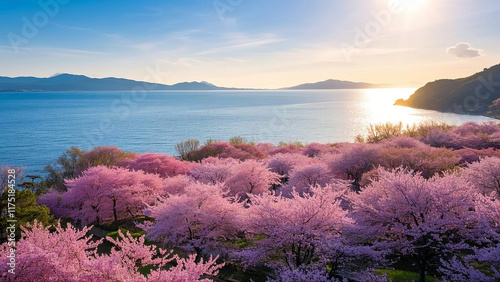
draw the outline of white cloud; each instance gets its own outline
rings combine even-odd
[[[460,58],[469,58],[478,57],[482,55],[483,54],[481,54],[483,50],[475,48],[473,48],[469,43],[463,42],[461,42],[456,45],[447,49],[447,54],[452,55],[454,55]]]

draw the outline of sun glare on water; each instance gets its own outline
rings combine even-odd
[[[416,88],[385,88],[381,89],[364,89],[364,102],[366,110],[365,117],[373,123],[380,123],[391,122],[395,123],[401,121],[405,124],[411,124],[420,122],[422,118],[421,116],[410,114],[417,111],[415,109],[393,105],[396,100],[401,98],[406,99],[415,92]]]

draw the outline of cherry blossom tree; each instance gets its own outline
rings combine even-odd
[[[500,195],[500,158],[494,157],[489,157],[481,160],[468,165],[468,167],[463,170],[463,175],[476,189],[482,193],[487,194],[494,192],[498,195]]]
[[[285,176],[289,176],[289,174],[296,166],[300,165],[304,165],[315,162],[314,160],[305,156],[301,154],[291,153],[280,153],[274,155],[267,160],[267,165],[271,171],[280,175]]]
[[[318,282],[340,282],[349,281],[372,282],[387,282],[387,274],[381,275],[376,275],[374,269],[368,270],[358,273],[353,274],[350,280],[345,279],[333,278],[330,276],[326,268],[327,267],[320,267],[316,266],[310,267],[303,267],[292,269],[284,267],[276,271],[277,273],[277,277],[272,279],[270,277],[266,282],[287,282],[291,281],[296,282],[309,282],[313,281]]]
[[[225,185],[230,189],[230,195],[239,197],[246,198],[248,194],[259,194],[268,192],[272,185],[276,185],[280,184],[280,175],[269,170],[264,163],[254,160],[247,160],[236,165],[231,168],[231,176],[225,181]]]
[[[495,157],[500,158],[500,150],[492,149],[494,148],[483,149],[477,150],[479,149],[464,148],[466,149],[461,149],[453,151],[454,152],[456,156],[460,158],[459,164],[466,164],[475,162],[479,162],[481,158],[490,157]]]
[[[291,269],[286,267],[281,268],[276,270],[276,277],[273,279],[269,278],[266,282],[286,282],[290,281],[299,282],[308,282],[312,281],[319,282],[335,282],[340,280],[333,278],[329,278],[328,272],[326,267],[310,267],[303,266]]]
[[[240,229],[239,216],[243,205],[237,203],[231,197],[227,197],[227,192],[223,190],[220,185],[211,185],[196,183],[190,185],[185,188],[185,193],[178,195],[171,195],[145,210],[144,214],[155,219],[155,223],[149,224],[145,224],[138,226],[147,231],[147,237],[152,240],[157,241],[190,250],[194,250],[199,254],[206,248],[214,250],[223,250],[223,245],[230,239],[234,239]]]
[[[307,193],[312,186],[319,186],[323,187],[326,185],[335,181],[335,179],[332,174],[329,170],[327,164],[321,163],[316,163],[299,165],[294,168],[290,174],[290,177],[288,185],[289,189],[294,188],[300,194]]]
[[[317,259],[327,241],[340,237],[345,226],[351,223],[346,211],[341,208],[339,199],[348,189],[348,185],[336,185],[338,186],[311,187],[311,194],[305,194],[301,196],[296,191],[292,193],[293,198],[278,197],[270,195],[251,195],[251,204],[243,220],[246,224],[249,238],[254,239],[256,234],[262,238],[253,240],[256,246],[248,248],[240,253],[246,263],[253,264],[267,260],[269,265],[277,269],[285,266],[291,269],[309,265]],[[271,263],[270,257],[280,257],[282,262]]]
[[[124,235],[119,229],[119,239],[113,239],[109,237],[106,239],[115,246],[109,255],[100,255],[90,262],[89,268],[99,270],[83,277],[88,281],[101,281],[103,282],[111,280],[122,281],[183,281],[199,281],[202,274],[216,275],[217,271],[223,264],[217,266],[216,259],[210,257],[206,262],[201,259],[200,263],[196,263],[196,255],[191,255],[186,259],[182,259],[176,255],[172,255],[172,251],[168,253],[164,250],[158,249],[154,245],[146,246],[144,235],[137,239],[134,238],[128,233]],[[149,267],[154,267],[145,278],[140,272],[140,268]],[[177,263],[177,265],[167,270],[163,269],[169,263]],[[201,279],[201,281],[211,281],[207,279]]]
[[[487,263],[489,264],[494,276],[497,280],[500,279],[500,243],[497,242],[495,246],[487,248],[483,248],[479,249],[477,248],[474,250],[475,252],[473,257],[480,263]]]
[[[423,139],[424,142],[434,147],[439,147],[443,146],[456,149],[467,148],[482,149],[491,147],[496,148],[500,148],[499,142],[500,132],[500,126],[493,122],[482,123],[468,122],[458,126],[454,127],[450,130],[446,130],[442,128],[432,128]]]
[[[305,155],[312,158],[314,157],[318,157],[324,154],[328,154],[339,153],[338,149],[329,144],[311,143],[304,148],[303,153]]]
[[[272,189],[276,191],[282,186],[287,184],[289,180],[289,174],[296,166],[301,165],[305,165],[316,161],[301,154],[293,153],[295,154],[288,153],[284,154],[280,153],[272,156],[271,158],[266,160],[267,165],[271,171],[280,175],[281,177],[279,185],[273,185]]]
[[[228,179],[231,174],[231,168],[239,164],[238,160],[231,158],[220,159],[218,158],[210,157],[201,161],[201,163],[195,166],[189,171],[189,175],[194,179],[203,183],[208,184],[214,184],[224,183]]]
[[[256,144],[256,146],[259,150],[267,156],[269,155],[269,152],[275,148],[273,144],[271,143],[260,143]]]
[[[482,227],[480,228],[484,234],[483,233],[483,238],[495,242],[496,241],[500,242],[500,196],[495,192],[485,196],[477,197],[477,202],[480,203],[476,206],[476,210],[480,215],[483,221]],[[494,239],[492,240],[490,238]]]
[[[484,134],[490,135],[500,131],[500,126],[495,122],[486,122],[482,123],[470,122],[466,122],[459,126],[455,127],[450,131],[461,136],[477,135]]]
[[[48,207],[53,215],[58,218],[63,218],[69,216],[70,212],[70,210],[61,204],[63,193],[56,190],[52,190],[45,194],[42,194],[37,201],[38,205],[44,205]]]
[[[67,181],[68,191],[63,194],[61,202],[62,206],[71,208],[71,217],[85,224],[96,222],[98,224],[108,222],[113,218],[115,225],[120,219],[136,216],[142,214],[142,210],[147,203],[153,203],[162,189],[162,181],[159,176],[145,173],[141,171],[130,171],[124,168],[110,168],[103,166],[97,166],[89,169],[83,172],[82,176],[72,180]]]
[[[138,155],[133,158],[126,159],[120,162],[119,165],[128,168],[132,170],[141,170],[147,173],[156,174],[164,178],[165,177],[173,176],[187,173],[194,165],[193,163],[179,160],[171,156],[163,154],[149,153]]]
[[[439,260],[452,255],[455,250],[465,248],[464,240],[479,240],[483,234],[478,234],[478,227],[481,220],[475,211],[477,194],[469,187],[468,183],[455,175],[448,175],[444,177],[435,177],[427,180],[418,174],[402,170],[391,172],[380,170],[377,181],[373,182],[360,193],[351,197],[353,208],[352,217],[356,222],[361,236],[365,236],[365,240],[372,240],[377,239],[381,245],[392,249],[395,254],[399,254],[413,259],[419,268],[420,281],[425,281],[425,273],[435,264],[439,264]]]
[[[483,205],[479,205],[477,210],[483,217],[485,225],[478,227],[486,231],[480,243],[472,248],[473,253],[463,256],[455,256],[448,260],[441,259],[441,267],[437,270],[444,275],[446,279],[450,279],[454,281],[498,281],[500,278],[500,201],[494,197],[480,197]]]
[[[210,259],[196,263],[194,255],[184,260],[153,245],[149,246],[145,244],[144,236],[135,240],[130,234],[124,234],[119,231],[119,239],[106,238],[114,246],[109,254],[97,254],[97,248],[104,240],[91,240],[91,236],[85,236],[90,228],[84,227],[81,231],[69,225],[65,229],[59,224],[55,228],[55,232],[50,232],[48,228],[36,222],[32,225],[28,224],[23,230],[23,237],[16,243],[16,266],[14,274],[8,272],[10,259],[5,255],[10,248],[7,242],[1,245],[2,255],[0,259],[0,277],[5,281],[74,281],[78,282],[89,281],[103,282],[108,281],[138,282],[145,281],[198,281],[202,274],[215,275],[222,264],[216,264],[216,259]],[[139,270],[146,267],[151,268],[150,273],[145,276]],[[178,265],[166,269],[167,263]]]
[[[379,145],[373,144],[350,144],[352,145],[342,147],[341,153],[333,155],[328,163],[331,170],[333,172],[338,176],[344,179],[352,181],[352,188],[355,192],[360,190],[360,182],[363,174],[377,167],[380,163],[381,153]]]
[[[33,225],[29,224],[23,230],[23,236],[16,244],[16,270],[14,275],[7,272],[9,259],[3,255],[11,248],[5,243],[1,246],[2,252],[0,270],[4,279],[10,279],[14,281],[66,281],[70,279],[74,279],[78,281],[79,276],[86,272],[83,266],[89,261],[88,256],[95,255],[95,249],[102,241],[93,242],[86,240],[81,240],[90,229],[84,227],[81,231],[69,225],[67,229],[63,229],[59,224],[56,228],[56,232],[52,233],[45,227],[41,224],[35,221]]]
[[[168,197],[168,195],[175,194],[180,194],[184,193],[184,189],[193,182],[192,178],[186,175],[177,175],[172,177],[168,177],[163,179],[162,184],[163,189],[160,195],[164,197]]]
[[[294,153],[300,154],[303,152],[304,148],[300,146],[293,144],[288,144],[290,145],[280,146],[279,146],[269,151],[268,154],[271,156],[277,154],[287,154],[285,153],[292,154],[296,154]]]
[[[400,137],[395,137],[382,141],[381,144],[383,147],[390,148],[403,148],[416,149],[420,150],[429,148],[429,145],[426,144],[422,142],[417,139],[405,136],[398,136]]]
[[[459,136],[457,134],[451,133],[440,128],[434,128],[429,130],[426,136],[422,138],[422,142],[423,142],[433,147],[444,147],[458,149],[464,147],[456,144],[458,143],[454,140],[459,140]]]
[[[441,266],[438,270],[444,277],[445,279],[453,281],[470,281],[493,282],[500,280],[500,270],[498,267],[500,260],[499,256],[500,250],[499,247],[491,249],[484,249],[478,250],[478,254],[469,255],[462,259],[455,256],[448,261],[442,260],[441,262]],[[492,265],[490,270],[493,274],[487,275],[471,265],[473,263],[487,263],[492,261],[496,264],[497,268]]]
[[[239,159],[237,160],[259,159],[265,157],[265,153],[255,146],[251,144],[241,143],[235,144],[233,145],[227,142],[216,142],[207,144],[195,151],[191,152],[191,156],[190,159],[194,161],[200,161],[204,159],[209,157],[230,158]]]
[[[390,169],[401,167],[420,172],[423,177],[428,178],[432,177],[437,173],[443,173],[447,171],[451,171],[455,168],[459,161],[459,158],[451,150],[444,148],[434,148],[427,146],[419,148],[386,148],[381,151],[381,157],[380,164],[384,167]]]
[[[478,149],[493,148],[500,148],[500,136],[500,132],[496,132],[496,133],[491,135],[483,133],[480,133],[476,135],[470,135],[464,136],[456,140],[456,147],[461,148],[459,147],[470,148]]]
[[[250,154],[251,157],[249,158],[247,157],[246,159],[261,159],[265,157],[266,155],[266,153],[261,150],[260,149],[259,147],[253,144],[245,143],[242,143],[233,145],[233,147],[241,151]],[[229,154],[228,157],[231,157]],[[223,156],[222,156],[220,157],[225,157]]]

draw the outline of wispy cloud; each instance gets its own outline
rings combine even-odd
[[[129,46],[132,49],[150,53],[155,52],[159,55],[166,51],[171,52],[175,49],[178,49],[179,47],[184,50],[187,50],[189,46],[203,46],[199,43],[206,37],[213,37],[217,34],[197,29],[188,29],[186,30],[181,30],[157,35],[154,40],[149,41],[145,42],[139,41],[129,42],[123,45]]]
[[[192,41],[208,36],[213,37],[217,35],[217,33],[199,29],[185,29],[187,30],[182,30],[171,32],[169,32],[166,36],[171,39],[173,40]]]
[[[248,61],[244,59],[235,58],[227,57],[225,59],[231,62],[240,63],[245,63]]]
[[[109,55],[112,53],[107,52],[97,51],[93,51],[77,49],[68,49],[52,48],[46,49],[56,54],[62,54],[79,56],[94,55]]]
[[[99,51],[86,50],[78,49],[60,48],[42,47],[18,47],[19,50],[40,53],[56,55],[70,55],[77,56],[100,55],[110,55],[111,53]],[[10,46],[0,45],[0,50],[12,52],[12,47]]]
[[[181,57],[183,58],[171,59],[173,60],[165,59],[161,60],[161,62],[171,66],[178,67],[191,68],[199,66],[204,63],[200,60],[188,57]]]
[[[131,45],[132,48],[142,51],[147,52],[155,51],[156,50],[166,42],[163,41],[156,41],[152,42],[145,42]]]
[[[122,37],[118,34],[114,33],[108,33],[92,29],[88,28],[70,25],[62,24],[54,22],[51,22],[52,25],[63,28],[73,30],[99,35],[110,39],[118,39]]]
[[[232,40],[226,42],[224,46],[214,48],[203,51],[198,53],[197,55],[203,55],[223,53],[239,50],[248,49],[284,41],[284,39],[273,36],[265,36],[261,38],[256,38]]]

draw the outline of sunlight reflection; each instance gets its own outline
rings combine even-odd
[[[402,98],[407,99],[417,89],[413,88],[389,88],[385,89],[364,89],[364,103],[363,108],[367,110],[363,114],[365,119],[373,123],[397,122],[401,121],[405,124],[412,124],[421,122],[429,119],[429,116],[422,116],[422,111],[417,109],[393,105],[396,100]]]

